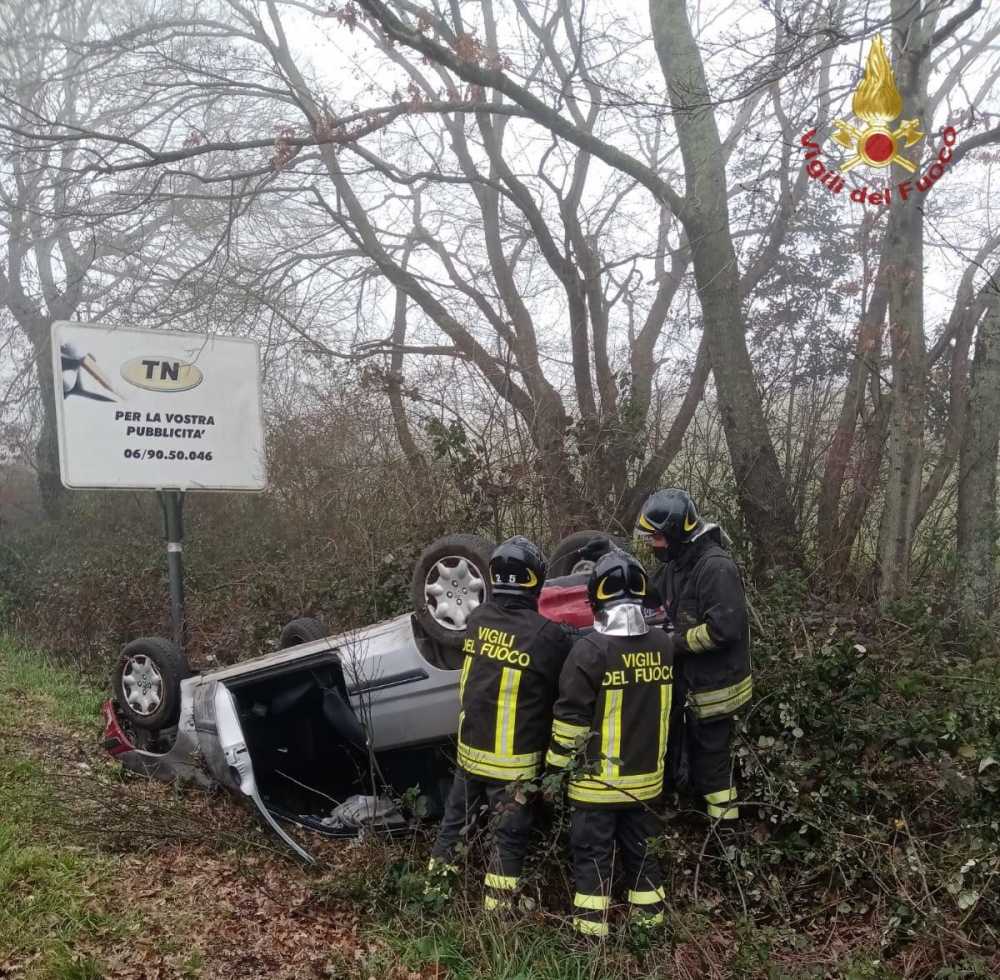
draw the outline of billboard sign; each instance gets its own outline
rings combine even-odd
[[[72,489],[264,490],[266,478],[260,385],[259,344],[246,339],[157,330],[141,330],[55,320],[52,326],[52,347],[62,483]]]

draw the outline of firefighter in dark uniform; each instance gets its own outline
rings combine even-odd
[[[485,803],[494,815],[495,845],[486,877],[484,902],[486,910],[510,909],[530,840],[533,813],[523,794],[516,793],[517,784],[540,775],[549,741],[559,675],[572,642],[571,633],[538,613],[538,600],[546,575],[546,561],[540,550],[529,540],[518,535],[495,548],[489,563],[493,599],[475,609],[469,618],[461,678],[457,768],[430,863],[431,874],[453,872],[456,846]]]
[[[702,799],[709,817],[730,822],[738,819],[737,792],[733,782],[731,748],[735,713],[753,697],[747,607],[741,575],[725,544],[720,526],[702,521],[688,492],[678,489],[663,489],[651,495],[640,509],[635,531],[650,543],[662,565],[652,578],[674,627],[676,671],[675,712],[671,727],[673,776],[681,766],[680,752],[686,744],[692,790]]]
[[[634,921],[646,927],[663,922],[664,884],[658,858],[648,850],[648,840],[657,834],[660,825],[651,807],[662,794],[672,692],[672,637],[658,629],[650,630],[643,614],[643,601],[647,593],[647,576],[639,561],[617,548],[599,559],[589,577],[588,597],[595,614],[594,633],[577,639],[561,673],[547,765],[566,768],[576,758],[566,790],[572,808],[570,834],[575,886],[573,927],[581,934],[606,937],[614,850],[619,849],[627,878],[629,907]]]

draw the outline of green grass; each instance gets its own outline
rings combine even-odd
[[[435,964],[446,969],[449,980],[607,980],[630,977],[664,977],[668,975],[642,959],[630,945],[629,939],[623,934],[602,945],[589,944],[579,938],[567,927],[557,927],[550,924],[520,921],[512,923],[488,915],[453,913],[442,917],[401,917],[384,926],[378,934],[388,950],[414,972]],[[389,964],[373,962],[364,964],[373,975]]]
[[[77,949],[82,939],[116,934],[125,928],[125,917],[94,912],[95,889],[114,869],[111,861],[76,845],[52,829],[51,817],[62,804],[55,791],[55,750],[44,738],[59,738],[52,726],[86,738],[96,734],[101,693],[80,684],[73,675],[20,648],[8,638],[0,637],[0,891],[5,909],[0,917],[0,973],[5,964],[27,964],[25,976],[36,980],[95,980],[103,976],[101,964]]]
[[[0,635],[0,727],[5,727],[9,721],[24,721],[28,708],[37,707],[47,721],[83,734],[95,732],[100,705],[107,695],[83,681],[77,673],[55,665],[38,653],[23,649],[10,636]]]

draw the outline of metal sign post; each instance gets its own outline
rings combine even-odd
[[[185,648],[187,639],[187,627],[184,604],[183,559],[183,492],[174,490],[160,490],[158,494],[163,516],[166,546],[172,630],[172,637],[175,644],[182,652]]]

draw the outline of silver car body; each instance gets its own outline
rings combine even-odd
[[[404,615],[374,626],[292,647],[182,680],[180,713],[173,745],[164,754],[134,748],[118,724],[112,703],[105,706],[107,747],[127,768],[160,779],[187,779],[203,786],[220,784],[251,800],[264,818],[295,852],[308,861],[310,856],[281,828],[261,797],[252,756],[234,693],[249,683],[265,682],[271,677],[307,676],[318,668],[338,669],[354,716],[364,724],[369,749],[375,753],[438,743],[456,735],[459,709],[458,688],[460,670],[438,667],[421,652],[430,648],[415,635],[412,615]]]

